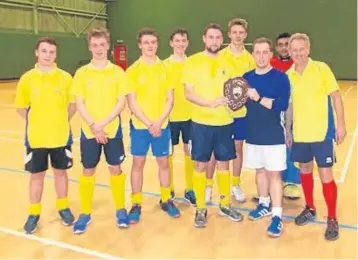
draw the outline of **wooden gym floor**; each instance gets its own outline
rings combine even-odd
[[[47,174],[42,204],[43,208],[39,228],[34,235],[25,235],[22,228],[27,216],[28,202],[28,174],[23,171],[24,137],[24,122],[16,113],[13,104],[15,94],[16,82],[0,83],[0,210],[0,258],[104,258],[109,259],[144,258],[266,258],[357,258],[357,104],[357,89],[356,82],[340,82],[345,108],[347,131],[348,135],[344,143],[337,147],[338,162],[334,169],[335,177],[339,187],[338,206],[338,215],[340,226],[340,240],[333,242],[324,241],[326,208],[322,193],[322,187],[317,177],[315,183],[315,199],[318,211],[318,221],[303,227],[294,226],[293,217],[301,211],[304,204],[302,199],[295,201],[284,201],[284,232],[281,238],[277,239],[268,238],[265,233],[269,218],[254,222],[248,220],[247,212],[255,206],[251,201],[238,205],[245,214],[245,220],[239,224],[216,215],[216,206],[209,208],[209,226],[205,229],[196,229],[193,225],[193,221],[195,209],[189,206],[179,198],[177,202],[182,212],[181,219],[171,219],[161,211],[158,205],[159,186],[155,161],[150,156],[145,167],[144,192],[145,191],[142,219],[140,223],[125,230],[118,229],[115,224],[113,203],[109,186],[109,175],[104,162],[100,164],[96,177],[93,219],[87,233],[79,236],[73,234],[71,228],[62,226],[58,219],[55,207],[55,194],[53,184],[52,171]],[[69,197],[72,209],[77,218],[79,211],[79,191],[78,178],[81,170],[78,138],[73,146],[76,165],[69,172],[70,183],[69,188]],[[183,197],[184,179],[183,156],[181,146],[175,149],[175,182],[177,197]],[[256,191],[253,172],[244,169],[242,187],[248,198],[252,197]],[[128,111],[124,111],[124,144],[128,147]],[[79,137],[79,117],[77,114],[72,121],[74,136]],[[131,157],[127,152],[127,158],[123,166],[125,172],[130,173]],[[127,175],[127,207],[130,207],[129,195],[130,190],[129,177]],[[212,199],[217,203],[218,197]]]

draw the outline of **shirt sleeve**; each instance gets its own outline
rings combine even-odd
[[[79,97],[84,98],[85,96],[85,85],[83,71],[81,69],[76,72],[72,82],[71,91],[70,93],[75,97]]]
[[[28,88],[26,76],[22,76],[20,79],[18,84],[17,87],[15,99],[15,107],[18,108],[28,108],[30,105],[30,92]]]
[[[185,85],[192,85],[193,87],[195,84],[195,70],[191,61],[187,61],[184,66],[183,69],[181,79],[181,84],[183,84],[185,88]]]
[[[66,94],[69,105],[71,103],[75,103],[75,97],[72,93],[73,78],[72,77],[70,74],[67,74],[65,79],[66,89]]]
[[[327,95],[330,95],[331,93],[336,91],[339,90],[339,86],[335,77],[332,71],[327,64],[323,63],[321,65],[321,71],[323,78],[325,88]]]
[[[286,74],[282,74],[280,81],[280,84],[278,89],[277,98],[273,100],[272,106],[272,110],[279,112],[282,112],[287,110],[290,99],[290,92],[291,92],[290,88],[290,83],[288,78]]]
[[[131,92],[129,93],[136,93],[138,89],[137,76],[137,75],[136,71],[134,67],[130,67],[126,70],[125,74],[126,73],[127,78],[130,83],[131,88]]]
[[[124,71],[120,70],[118,73],[117,91],[118,97],[122,97],[134,92],[134,84],[129,77]]]

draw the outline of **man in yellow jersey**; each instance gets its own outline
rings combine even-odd
[[[29,215],[24,228],[27,233],[34,233],[37,227],[41,212],[41,202],[43,190],[45,173],[48,169],[48,159],[50,157],[54,175],[57,198],[56,207],[64,225],[72,225],[75,220],[69,208],[69,204],[67,196],[68,192],[68,178],[66,170],[72,167],[73,163],[71,148],[72,138],[69,122],[76,110],[73,98],[71,98],[70,91],[72,82],[72,78],[70,74],[58,68],[55,62],[57,55],[57,44],[55,40],[49,37],[45,37],[38,40],[36,45],[35,52],[37,59],[37,63],[34,68],[26,72],[20,79],[17,89],[15,101],[15,105],[19,114],[26,120],[26,137],[25,144],[26,148],[25,163],[25,169],[31,173],[30,180],[30,202]]]
[[[85,232],[91,221],[93,193],[94,193],[95,180],[94,175],[102,153],[103,148],[106,160],[111,176],[110,183],[116,211],[116,223],[119,228],[125,228],[129,226],[129,222],[127,212],[125,208],[125,185],[126,177],[120,166],[125,158],[125,153],[123,144],[121,124],[119,116],[125,105],[126,97],[132,87],[124,71],[119,67],[111,63],[107,58],[110,41],[110,36],[105,28],[95,28],[90,31],[87,38],[89,49],[92,54],[92,61],[86,65],[77,70],[74,78],[73,89],[73,93],[76,97],[77,109],[82,118],[81,139],[80,147],[81,151],[81,161],[83,165],[83,174],[80,175],[80,191],[81,213],[73,228],[74,234],[80,234]]]
[[[228,36],[231,40],[230,44],[219,53],[233,63],[235,67],[235,73],[237,76],[241,76],[245,73],[255,68],[255,61],[251,54],[245,49],[244,42],[247,37],[248,29],[248,22],[240,18],[236,18],[229,21],[228,26]],[[231,184],[231,192],[237,202],[243,202],[246,200],[245,195],[240,187],[241,180],[240,180],[243,158],[243,144],[246,137],[246,122],[245,118],[246,114],[246,108],[245,106],[233,113],[234,119],[234,135],[235,141],[236,159],[233,160],[233,170]],[[207,175],[206,202],[210,204],[213,183],[212,179],[215,171],[215,166],[216,164],[213,156],[208,168]]]
[[[194,164],[191,159],[188,147],[190,136],[190,115],[191,103],[185,98],[184,89],[180,81],[185,60],[186,60],[186,53],[185,53],[189,43],[189,36],[187,30],[183,29],[175,29],[170,36],[170,45],[173,49],[173,54],[164,61],[167,71],[168,80],[174,88],[174,105],[170,115],[170,122],[171,138],[174,152],[174,146],[178,145],[180,136],[181,135],[183,146],[184,157],[185,179],[185,190],[184,199],[192,205],[196,205],[195,195],[193,191],[192,178]],[[171,154],[169,157],[169,162],[171,177],[171,189],[172,197],[175,197],[173,170],[173,158]]]
[[[291,68],[287,71],[292,87],[292,103],[293,121],[290,119],[286,120],[291,124],[286,124],[287,138],[291,140],[291,126],[293,123],[293,140],[291,156],[293,161],[298,162],[301,175],[301,181],[306,203],[306,208],[295,218],[295,223],[300,226],[304,225],[316,218],[316,210],[313,197],[314,180],[313,177],[313,159],[317,163],[319,174],[323,188],[323,195],[325,199],[328,210],[327,219],[327,227],[325,233],[325,239],[330,240],[336,240],[339,236],[339,229],[336,216],[337,192],[337,186],[334,180],[332,168],[335,162],[334,141],[338,144],[342,143],[346,135],[343,104],[338,85],[334,75],[328,65],[323,62],[316,61],[310,58],[310,42],[309,37],[305,34],[297,33],[291,36],[289,43],[289,49],[294,63]],[[334,119],[334,113],[336,116],[336,122]],[[291,111],[288,115],[292,115]]]
[[[192,104],[192,119],[191,132],[192,148],[191,152],[192,158],[195,162],[195,167],[193,177],[193,185],[197,204],[197,208],[194,222],[196,227],[202,228],[207,225],[207,212],[205,200],[206,171],[212,152],[217,162],[217,179],[220,196],[219,214],[226,216],[234,221],[240,221],[244,218],[242,214],[230,205],[231,196],[230,191],[229,161],[236,158],[232,123],[233,123],[232,115],[227,106],[227,101],[223,94],[223,85],[227,80],[235,75],[235,69],[229,61],[218,53],[223,42],[223,31],[219,24],[210,24],[204,29],[203,38],[205,46],[205,50],[190,57],[184,66],[182,78],[182,82],[185,86],[185,93],[186,97]]]
[[[155,30],[150,28],[144,28],[139,31],[137,38],[137,42],[141,52],[141,57],[133,64],[128,68],[127,72],[129,77],[135,85],[134,90],[128,97],[128,102],[132,115],[130,124],[131,152],[133,156],[133,160],[131,172],[132,198],[132,207],[129,214],[130,223],[134,224],[140,221],[142,202],[142,194],[143,172],[148,151],[151,146],[152,153],[156,159],[158,165],[161,194],[161,208],[172,217],[180,217],[180,210],[175,206],[171,198],[170,181],[170,174],[168,156],[171,155],[171,136],[168,118],[173,106],[173,87],[169,84],[166,73],[166,67],[156,54],[158,46],[159,38]]]

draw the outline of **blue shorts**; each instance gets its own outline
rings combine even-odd
[[[246,139],[246,117],[241,117],[243,118],[234,118],[234,125],[233,123],[234,131],[234,139],[237,141],[241,140],[242,141]]]
[[[151,146],[152,153],[155,157],[170,156],[172,149],[171,138],[171,134],[169,126],[165,129],[161,129],[161,137],[153,137],[147,129],[135,129],[132,123],[130,123],[131,150],[131,154],[134,156],[146,156]]]
[[[180,135],[181,133],[182,141],[184,144],[188,144],[190,137],[190,128],[191,120],[187,120],[189,121],[182,121],[170,122],[170,129],[171,133],[172,145],[176,145],[180,143],[179,142]]]
[[[318,167],[323,168],[332,167],[335,162],[336,162],[335,158],[334,145],[334,140],[327,140],[320,142],[306,143],[294,142],[292,146],[291,156],[291,160],[295,162],[303,163],[307,163],[315,159]]]
[[[233,124],[222,126],[212,126],[204,125],[192,122],[191,129],[192,146],[191,150],[191,154],[192,160],[202,162],[208,162],[210,159],[212,153],[214,153],[215,159],[219,161],[229,161],[236,158],[235,146],[234,141]]]
[[[125,158],[125,154],[123,142],[122,138],[114,138],[112,139],[108,139],[108,141],[105,145],[97,143],[96,139],[85,139],[81,140],[80,146],[81,156],[81,161],[84,168],[89,169],[95,168],[99,162],[101,155],[103,146],[103,148],[106,160],[108,164],[114,166],[119,165],[123,162]]]

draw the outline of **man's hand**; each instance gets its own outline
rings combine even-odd
[[[344,124],[339,124],[337,125],[336,134],[336,140],[337,144],[341,144],[344,140],[346,135],[346,129]]]
[[[96,134],[97,133],[102,132],[104,129],[105,125],[101,122],[97,122],[95,123],[90,126],[91,131],[95,136]]]
[[[106,144],[108,141],[108,139],[105,132],[103,131],[99,132],[98,131],[95,135],[95,138],[97,142],[97,143],[104,144]]]
[[[157,137],[161,136],[161,129],[163,122],[162,123],[159,119],[158,121],[156,121],[150,125],[148,129],[150,133],[153,137]]]
[[[106,144],[108,141],[107,135],[104,130],[105,125],[104,124],[103,122],[97,122],[93,124],[90,127],[92,134],[95,136],[97,143],[104,144]]]
[[[225,97],[220,97],[218,98],[211,103],[209,107],[211,108],[215,108],[220,106],[223,105],[223,106],[228,104],[228,99]]]
[[[256,90],[257,89],[251,88],[249,88],[247,92],[247,96],[251,99],[255,101],[258,101],[260,97],[260,96]]]
[[[291,130],[287,130],[285,134],[285,139],[286,145],[289,149],[292,145],[293,141],[292,132]]]

